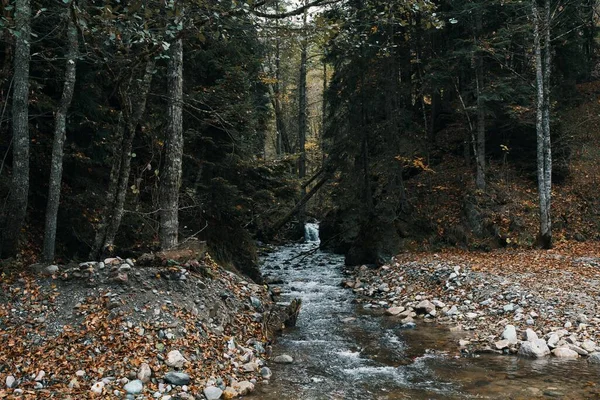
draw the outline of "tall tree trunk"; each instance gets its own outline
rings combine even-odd
[[[66,17],[68,22],[67,31],[67,50],[66,54],[65,79],[61,100],[55,116],[54,139],[53,144],[49,188],[45,224],[45,230],[43,248],[43,258],[47,261],[53,261],[55,254],[57,219],[60,201],[63,166],[64,145],[66,137],[66,123],[67,113],[72,101],[76,79],[76,70],[78,54],[78,31],[76,25],[74,8],[72,2],[66,10]]]
[[[168,122],[165,159],[160,179],[160,225],[159,236],[161,248],[166,249],[174,247],[178,244],[178,233],[179,225],[178,221],[179,193],[182,171],[183,137],[182,105],[183,99],[183,51],[182,40],[178,39],[171,47],[167,75],[168,109]]]
[[[20,235],[25,221],[28,202],[29,178],[29,132],[28,123],[29,83],[30,49],[31,23],[31,9],[30,0],[15,0],[15,34],[15,43],[14,66],[14,85],[12,107],[13,155],[11,188],[7,205],[5,226],[2,233],[1,256],[12,256],[17,253]]]
[[[117,193],[114,203],[112,212],[110,214],[112,217],[108,225],[103,248],[112,247],[124,213],[124,207],[126,196],[129,186],[129,179],[131,168],[132,148],[133,142],[137,128],[145,111],[147,98],[151,83],[155,64],[154,58],[147,61],[143,77],[141,81],[136,79],[132,89],[128,88],[127,93],[123,93],[121,97],[125,107],[125,132],[121,148],[121,155],[120,170],[118,178]]]
[[[307,52],[308,42],[306,38],[307,34],[306,30],[307,26],[307,10],[304,11],[303,24],[304,28],[303,37],[301,44],[300,67],[300,71],[298,93],[299,103],[298,126],[298,150],[300,153],[300,157],[298,163],[298,175],[302,180],[306,175],[306,152],[305,150],[307,130]]]
[[[540,216],[540,227],[539,240],[542,247],[547,248],[551,247],[551,218],[550,214],[551,196],[551,151],[549,147],[550,143],[549,100],[547,96],[549,92],[549,83],[544,80],[549,77],[550,71],[545,70],[550,67],[550,60],[549,21],[549,0],[546,0],[544,16],[544,21],[542,20],[536,0],[532,0],[532,11],[534,23],[534,46],[536,73],[536,86],[537,90],[536,111],[537,160],[537,170]]]
[[[483,57],[480,52],[476,50],[478,54],[476,54],[476,78],[477,100],[477,145],[476,158],[476,187],[481,190],[485,190],[486,183],[485,170],[485,138],[486,134],[485,127],[485,118],[484,103],[482,97],[484,82],[484,78]],[[480,37],[482,29],[482,18],[481,11],[480,9],[476,11],[476,46]]]

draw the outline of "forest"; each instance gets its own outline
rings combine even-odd
[[[32,390],[32,397],[62,393],[111,396],[103,364],[117,377],[130,375],[128,396],[160,388],[154,374],[172,369],[163,381],[179,387],[183,365],[194,365],[191,384],[203,388],[203,399],[230,398],[253,391],[243,382],[269,381],[271,372],[258,357],[269,338],[296,323],[302,301],[285,295],[290,280],[305,282],[290,265],[338,265],[330,271],[355,298],[354,302],[397,319],[402,330],[420,319],[456,323],[477,336],[461,337],[460,355],[480,351],[540,357],[547,355],[596,358],[595,306],[600,226],[600,2],[591,0],[0,0],[0,346],[1,376],[8,391],[0,390],[0,398]],[[49,333],[67,353],[89,352],[89,360],[60,368],[52,378],[44,376],[55,362],[50,353],[42,358],[43,376],[30,360],[52,348],[42,340]],[[176,302],[181,354],[167,353],[172,328],[164,313]],[[151,310],[149,294],[174,296],[167,304]],[[285,381],[257,398],[284,398]],[[122,359],[124,347],[104,354],[115,342],[128,344],[131,358]],[[51,303],[60,328],[45,325]],[[256,378],[223,380],[225,375],[248,372]],[[115,334],[105,319],[123,321],[123,330]],[[148,318],[126,319],[126,306],[134,314],[148,310]],[[574,338],[551,327],[578,328]],[[284,309],[276,302],[282,291],[291,304]],[[146,332],[160,331],[160,349]],[[563,304],[559,311],[539,311],[548,304]],[[72,309],[81,331],[70,331]],[[161,362],[146,361],[149,347]],[[14,313],[22,306],[27,324]],[[205,353],[186,353],[184,344]],[[582,291],[577,301],[564,296]],[[557,295],[548,290],[562,282]],[[527,337],[517,341],[515,329]],[[205,368],[197,360],[213,360]],[[315,272],[314,284],[325,277]]]

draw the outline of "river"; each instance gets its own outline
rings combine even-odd
[[[581,360],[569,361],[550,358],[531,360],[514,356],[486,355],[466,357],[459,354],[456,344],[458,337],[446,327],[420,322],[413,328],[407,328],[397,321],[373,311],[367,311],[353,303],[354,293],[340,286],[343,276],[343,257],[319,251],[315,225],[307,227],[307,242],[281,247],[263,258],[263,275],[283,280],[281,302],[286,304],[294,298],[302,298],[302,309],[295,328],[289,329],[278,340],[273,350],[274,355],[289,354],[294,358],[294,363],[286,365],[271,364],[274,376],[269,385],[260,385],[252,398],[267,400],[311,400],[342,399],[346,400],[413,399],[510,399],[555,398],[575,399],[600,398],[600,366],[590,365]]]

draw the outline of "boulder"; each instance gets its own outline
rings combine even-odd
[[[129,382],[124,386],[124,390],[129,394],[135,395],[141,393],[143,389],[143,383],[142,381],[138,379],[139,380],[134,380]]]
[[[388,315],[394,316],[398,315],[404,311],[405,311],[405,308],[400,306],[401,307],[391,307],[387,309],[385,313]]]
[[[518,353],[519,355],[524,357],[539,358],[546,356],[550,354],[550,350],[546,343],[543,339],[536,339],[536,340],[524,342],[522,343]]]
[[[558,358],[578,358],[579,354],[575,351],[566,347],[560,347],[553,350],[552,349],[552,354]]]
[[[233,383],[232,387],[241,395],[243,396],[247,394],[248,394],[254,390],[254,384],[248,381],[243,381],[241,382],[237,382]]]
[[[433,303],[428,300],[423,300],[425,301],[421,301],[415,308],[415,311],[419,314],[428,314],[432,312],[433,311],[435,311],[436,307]]]
[[[518,342],[516,328],[512,325],[506,325],[502,335],[503,339],[504,339],[510,343],[508,344],[515,344]]]
[[[600,352],[595,352],[590,354],[589,353],[588,361],[589,363],[596,364],[600,364]]]
[[[216,400],[220,399],[224,391],[217,387],[213,386],[209,386],[204,389],[203,392],[207,400]]]
[[[539,339],[536,333],[532,329],[528,328],[524,333],[524,340],[530,342],[532,342]]]
[[[286,354],[282,354],[282,355],[277,356],[272,360],[276,363],[283,364],[288,364],[293,363],[293,358],[290,356]]]

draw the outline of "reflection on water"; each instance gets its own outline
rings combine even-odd
[[[599,398],[600,366],[588,366],[585,361],[567,361],[551,358],[532,360],[509,356],[487,355],[469,358],[459,356],[455,343],[459,337],[442,327],[424,323],[411,330],[402,329],[398,322],[361,309],[353,303],[353,292],[341,288],[339,284],[343,277],[339,268],[344,264],[341,257],[316,251],[317,242],[283,247],[266,257],[263,266],[263,272],[267,275],[285,280],[281,302],[288,302],[295,297],[302,297],[303,304],[296,328],[288,330],[273,349],[275,354],[287,353],[295,359],[294,363],[287,365],[271,365],[274,377],[270,384],[259,386],[252,398],[268,400],[309,400],[342,399],[346,400],[423,399],[522,399],[557,397],[567,399]]]

